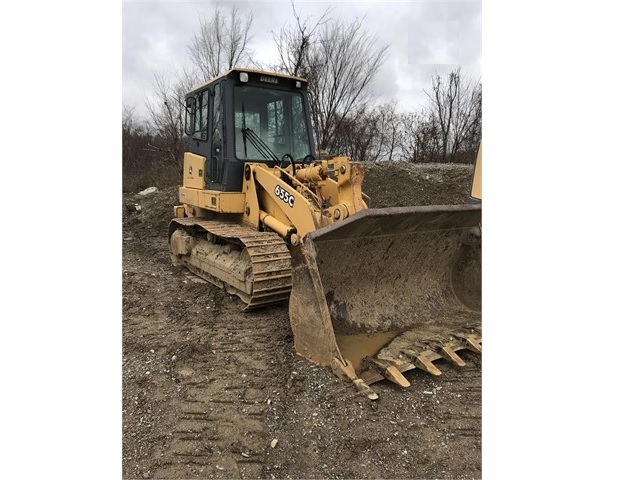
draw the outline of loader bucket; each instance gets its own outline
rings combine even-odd
[[[464,347],[481,353],[481,204],[406,207],[364,210],[343,221],[315,231],[305,237],[303,243],[292,251],[293,286],[290,298],[289,313],[297,353],[318,365],[330,365],[338,375],[348,377],[361,389],[369,389],[368,385],[385,377],[406,388],[410,383],[401,375],[404,371],[419,368],[436,375],[441,373],[432,361],[444,358],[461,367],[465,362],[455,353]]]

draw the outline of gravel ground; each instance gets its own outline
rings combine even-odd
[[[481,356],[463,353],[467,366],[460,369],[443,363],[441,376],[435,378],[417,369],[405,374],[413,386],[405,391],[386,381],[372,385],[380,399],[373,402],[358,394],[349,383],[337,379],[329,369],[316,367],[295,354],[286,304],[244,314],[240,301],[170,263],[166,235],[174,204],[178,203],[176,186],[146,194],[128,193],[123,195],[123,403],[123,479],[163,478],[174,479],[222,478],[481,478]],[[459,165],[417,165],[395,162],[368,165],[364,185],[373,207],[465,203],[471,182],[472,166]]]

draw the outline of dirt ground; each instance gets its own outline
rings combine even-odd
[[[481,478],[481,356],[461,353],[468,365],[460,369],[441,362],[442,376],[434,377],[417,369],[405,374],[413,386],[404,390],[386,381],[372,385],[380,398],[373,402],[357,393],[351,384],[340,380],[328,369],[314,366],[295,354],[286,304],[244,314],[241,301],[196,278],[170,262],[166,237],[173,206],[178,202],[176,186],[145,195],[123,194],[123,433],[122,466],[124,479],[273,478],[355,478],[458,479]],[[465,203],[469,189],[473,167],[461,165],[415,165],[400,163],[368,164],[364,185],[373,207]]]

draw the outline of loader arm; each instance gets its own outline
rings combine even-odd
[[[294,187],[279,178],[283,170],[277,167],[272,169],[260,164],[247,164],[245,170],[250,172],[249,177],[244,183],[244,187],[247,197],[247,202],[250,212],[254,211],[258,212],[258,219],[265,225],[293,244],[299,244],[299,238],[308,232],[316,230],[320,224],[320,213],[316,213],[317,208],[312,203],[303,193],[303,187]]]
[[[367,209],[361,188],[363,177],[362,167],[352,163],[345,157],[338,157],[327,161],[317,161],[306,167],[295,169],[290,166],[286,168],[270,167],[262,163],[246,164],[243,189],[246,195],[246,223],[259,228],[263,225],[276,232],[292,245],[297,245],[301,239],[310,233],[327,226],[344,220],[355,213]]]

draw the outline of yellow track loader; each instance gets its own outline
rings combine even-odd
[[[410,385],[403,373],[416,367],[435,375],[442,373],[433,362],[442,358],[460,367],[465,364],[457,352],[465,348],[481,354],[481,202],[458,205],[371,209],[362,190],[363,167],[346,157],[317,158],[311,128],[306,79],[250,69],[235,68],[186,94],[186,124],[191,146],[184,156],[183,184],[169,229],[169,242],[172,261],[240,298],[247,310],[287,301],[296,352],[317,365],[330,366],[338,376],[349,379],[370,399],[378,398],[369,385],[385,378],[405,388]]]

